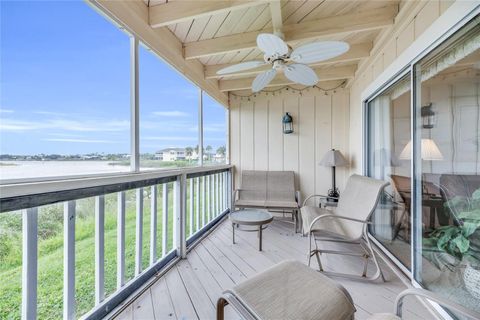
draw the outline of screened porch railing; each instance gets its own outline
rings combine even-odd
[[[184,257],[189,247],[229,212],[232,190],[232,166],[225,165],[160,172],[135,173],[102,177],[1,186],[0,211],[22,216],[22,227],[21,302],[18,306],[22,319],[36,319],[38,314],[39,271],[39,211],[46,206],[61,206],[63,211],[63,280],[62,315],[65,320],[81,317],[86,319],[104,317],[172,261]],[[83,280],[76,277],[76,256],[80,254],[76,248],[76,223],[79,213],[83,216],[92,210],[94,241],[94,286],[94,298],[87,310],[78,307],[75,286]],[[116,244],[107,246],[117,250],[106,250],[106,226]],[[108,270],[113,271],[115,279],[106,270],[106,261]],[[132,229],[130,238],[126,233]]]

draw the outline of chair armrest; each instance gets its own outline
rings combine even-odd
[[[309,232],[313,231],[314,229],[312,228],[315,223],[319,220],[325,218],[333,218],[347,220],[359,223],[366,224],[370,224],[371,222],[364,220],[357,219],[349,217],[333,214],[324,214],[315,218],[311,223],[309,228]]]
[[[232,194],[232,198],[233,202],[235,202],[237,198],[236,197],[239,192],[243,190],[240,188],[239,189],[235,189]]]
[[[408,289],[401,292],[397,297],[395,301],[394,307],[394,311],[397,316],[401,318],[402,314],[402,310],[403,300],[406,296],[411,295],[419,296],[430,300],[444,306],[452,311],[455,311],[473,319],[480,319],[480,313],[468,309],[450,300],[424,289]]]
[[[340,198],[327,196],[325,195],[314,194],[309,196],[304,200],[304,201],[302,205],[303,206],[305,206],[308,200],[311,200],[309,199],[317,197],[326,198],[337,199],[337,200]]]
[[[297,205],[300,204],[301,200],[300,198],[301,194],[300,196],[300,191],[298,190],[296,191],[295,192],[295,199],[297,203]]]

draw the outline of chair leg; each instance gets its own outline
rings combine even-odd
[[[217,312],[216,319],[219,320],[224,320],[224,308],[227,304],[228,306],[228,301],[222,297],[220,297],[217,301]]]
[[[323,264],[322,266],[321,259],[319,254],[319,250],[316,250],[315,253],[319,267],[319,271],[321,272],[325,271],[323,269]]]
[[[312,254],[312,235],[313,234],[309,233],[309,245],[308,262],[308,266],[310,267],[311,260]]]
[[[313,240],[315,244],[315,249],[313,251],[314,255],[315,254],[319,268],[319,271],[321,272],[325,271],[323,269],[323,265],[322,265],[320,256],[321,252],[316,241],[314,237],[313,236]]]
[[[374,251],[370,241],[367,234],[366,238],[366,242],[372,258],[376,268],[376,272],[375,273],[371,278],[371,280],[375,280],[379,278],[380,277],[384,283],[386,281],[381,268],[376,257],[376,255]]]

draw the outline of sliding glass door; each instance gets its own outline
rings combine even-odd
[[[376,210],[370,232],[377,241],[411,276],[413,282],[480,313],[480,17],[477,17],[409,68],[411,72],[406,72],[366,103],[366,146],[365,159],[367,175],[390,182]]]
[[[370,233],[398,259],[409,270],[411,266],[411,252],[410,239],[411,193],[410,162],[406,160],[401,160],[400,155],[403,148],[410,140],[411,118],[410,103],[411,95],[410,74],[408,73],[379,95],[368,103],[367,115],[368,131],[367,174],[372,177],[390,182],[383,195],[373,217],[374,224],[370,228]]]
[[[476,311],[480,311],[480,131],[480,23],[476,19],[416,64],[414,70],[416,98],[414,104],[416,115],[415,137],[416,143],[414,152],[417,202],[415,222],[416,233],[415,270],[414,279],[427,288]],[[405,156],[411,158],[412,150],[406,147]]]

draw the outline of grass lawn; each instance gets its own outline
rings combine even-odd
[[[63,203],[40,207],[39,212],[38,290],[38,319],[51,319],[62,318],[63,312]],[[0,319],[20,319],[22,258],[21,245],[21,212],[0,213]],[[95,229],[94,214],[94,197],[76,201],[75,252],[75,280],[76,316],[80,316],[94,307],[94,291],[95,263],[94,233]],[[116,291],[117,209],[117,194],[105,195],[105,292],[106,296]],[[136,201],[135,190],[126,191],[125,270],[126,281],[133,278],[135,265],[135,240],[136,218],[135,205]],[[150,236],[150,211],[151,195],[150,188],[144,188],[143,245],[142,268],[149,267]],[[162,216],[162,189],[160,185],[157,192],[157,258],[162,252]],[[173,248],[173,185],[170,183],[169,202],[168,239],[167,252]],[[189,203],[191,189],[187,187],[187,209],[186,230],[189,237],[190,208]],[[194,211],[194,231],[200,229],[196,224],[196,216]],[[193,200],[196,206],[196,194]]]

